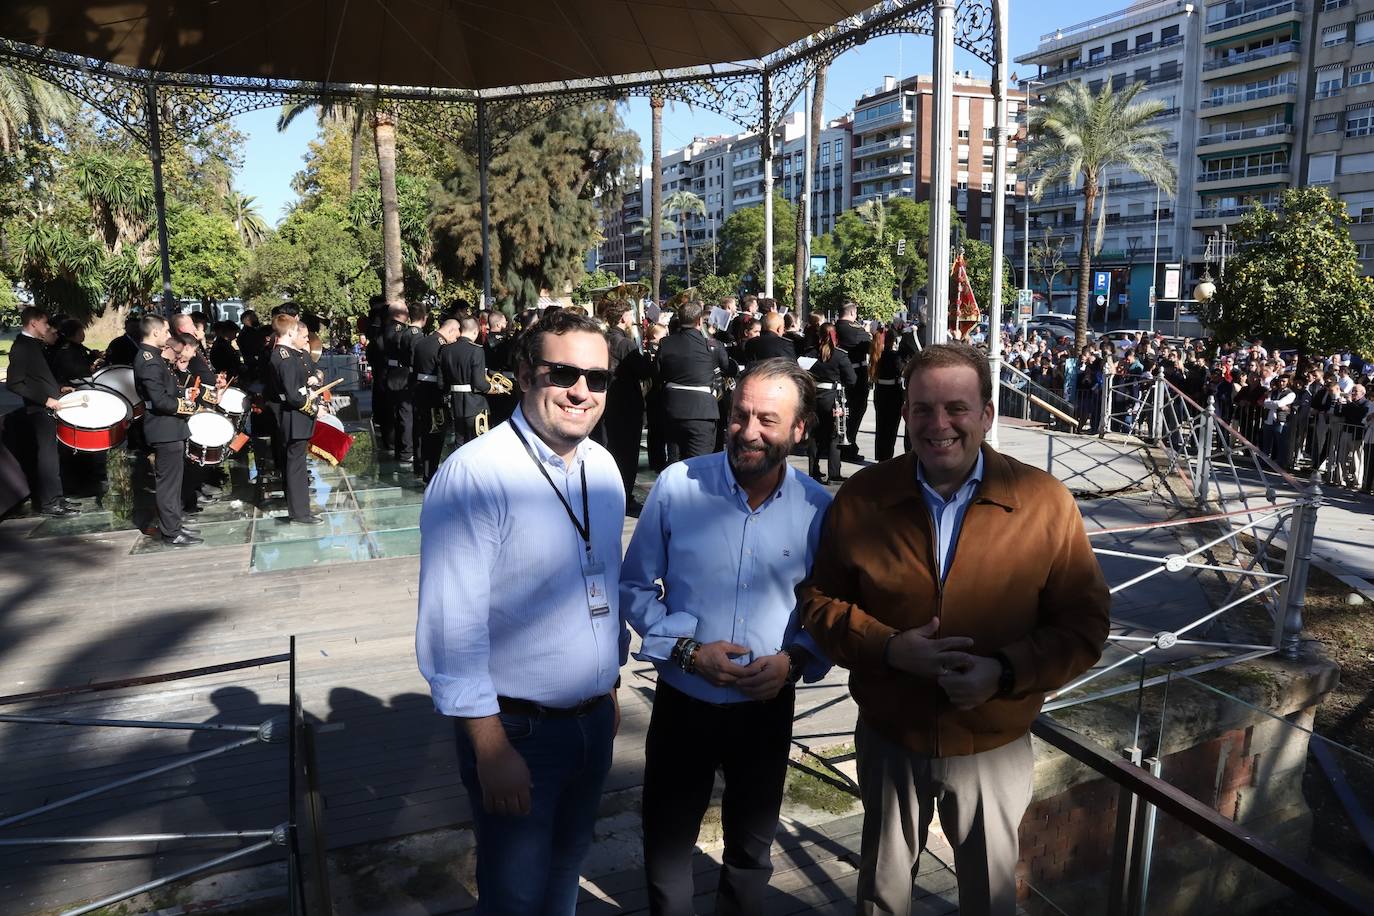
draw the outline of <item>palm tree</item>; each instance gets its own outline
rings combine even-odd
[[[1076,307],[1076,347],[1086,345],[1091,285],[1091,256],[1101,249],[1106,213],[1106,187],[1103,174],[1109,167],[1123,167],[1154,183],[1161,191],[1172,193],[1176,179],[1175,165],[1163,150],[1171,135],[1166,127],[1148,123],[1165,108],[1161,100],[1135,101],[1145,84],[1138,82],[1117,93],[1106,83],[1096,96],[1081,81],[1059,87],[1045,104],[1034,109],[1029,130],[1030,144],[1022,155],[1022,169],[1039,174],[1030,191],[1038,201],[1047,187],[1062,180],[1075,185],[1081,174],[1084,205],[1079,256],[1078,300]],[[1090,239],[1089,228],[1097,217],[1095,238]]]
[[[873,230],[874,236],[874,244],[881,246],[885,237],[886,209],[881,198],[873,198],[864,202],[854,209],[859,219]]]
[[[661,226],[664,222],[662,191],[662,118],[665,99],[662,95],[654,94],[650,99],[652,120],[651,139],[651,197],[650,226]],[[652,281],[652,296],[654,304],[659,301],[662,274],[661,263],[661,238],[659,233],[654,232],[651,237]]]
[[[692,215],[706,216],[706,206],[701,197],[688,190],[679,190],[670,195],[664,205],[665,212],[678,216],[674,227],[678,232],[684,247],[685,282],[687,287],[691,287],[690,262],[690,246],[687,234],[688,217]]]
[[[365,127],[370,122],[370,115],[365,102],[358,100],[349,101],[312,99],[292,103],[283,107],[277,123],[278,132],[283,131],[299,116],[310,111],[317,112],[317,123],[322,127],[332,123],[348,126],[351,137],[349,195],[356,193],[360,184]]]
[[[40,127],[53,123],[60,124],[73,118],[80,107],[76,99],[56,86],[13,68],[0,66],[0,153],[9,154],[13,150],[23,127]]]
[[[90,208],[106,253],[113,256],[128,244],[138,245],[147,237],[154,207],[154,195],[150,172],[146,164],[115,154],[83,151],[74,154],[71,163],[71,173],[75,186]]]
[[[374,139],[378,162],[380,199],[382,208],[382,231],[384,272],[383,293],[389,306],[404,303],[404,279],[402,263],[400,224],[396,176],[396,152],[395,119],[392,113],[378,107],[373,114]]]
[[[244,195],[236,191],[231,191],[225,201],[229,214],[244,245],[249,249],[256,247],[268,233],[268,226],[255,208],[255,196]]]
[[[797,237],[794,268],[795,278],[793,298],[800,316],[805,319],[810,313],[807,281],[809,276],[808,252],[806,241],[809,234],[810,210],[811,201],[804,201],[798,208],[796,228]],[[819,149],[828,66],[823,63],[816,72],[810,110],[810,136],[804,166],[814,175],[815,165],[819,160]],[[805,194],[806,181],[804,174],[801,194]]]

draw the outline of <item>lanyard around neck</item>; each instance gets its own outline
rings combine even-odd
[[[582,540],[589,555],[592,550],[589,508],[585,461],[581,467],[581,481],[583,521],[580,522],[562,491],[553,481],[547,470],[515,423],[510,423],[511,427],[527,453],[559,500]]]

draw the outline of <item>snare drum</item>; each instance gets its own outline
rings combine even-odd
[[[321,413],[316,416],[316,420],[309,444],[309,452],[335,466],[344,460],[355,439],[344,431],[343,423],[331,414]]]
[[[106,451],[124,441],[130,424],[131,410],[123,398],[111,391],[91,388],[74,391],[59,399],[60,406],[54,411],[56,419],[56,439],[74,451],[88,452]]]
[[[249,406],[249,398],[247,392],[231,386],[219,391],[216,408],[228,417],[237,429],[242,429]]]
[[[230,445],[236,434],[233,422],[226,416],[217,412],[206,410],[194,414],[188,418],[189,434],[186,449],[187,459],[203,466],[219,465],[231,454]]]
[[[91,377],[90,384],[112,391],[124,399],[130,407],[132,419],[137,420],[143,416],[145,405],[143,400],[137,393],[133,368],[124,366],[109,366],[98,371]]]

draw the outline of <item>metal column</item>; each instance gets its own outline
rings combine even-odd
[[[156,84],[150,82],[145,89],[145,114],[147,121],[149,149],[153,175],[156,220],[162,280],[162,297],[164,313],[170,318],[178,310],[174,299],[171,278],[165,196],[162,171],[162,154],[160,128],[160,106]]]
[[[952,155],[953,81],[953,40],[955,0],[934,0],[933,87],[930,201],[930,255],[928,265],[928,341],[933,344],[948,340],[951,223],[950,212],[950,162]]]
[[[812,146],[816,138],[812,138],[810,100],[815,97],[805,87],[802,94],[803,134],[803,187],[800,204],[801,210],[800,216],[804,225],[802,262],[804,266],[798,287],[794,292],[794,311],[803,319],[809,315],[810,307],[809,296],[810,254],[812,231],[812,216],[813,172],[815,164],[812,160]]]
[[[479,187],[482,253],[483,298],[482,307],[490,309],[493,304],[491,270],[489,209],[488,175],[490,156],[490,145],[487,130],[486,105],[480,98],[476,103],[476,124],[478,155]]]
[[[773,194],[772,146],[773,121],[771,87],[771,74],[766,70],[762,73],[763,124],[760,141],[761,145],[761,159],[763,170],[764,241],[763,266],[764,274],[763,297],[773,298],[774,268],[774,248],[773,233],[774,227]]]
[[[1003,312],[1004,256],[1008,123],[1006,52],[1008,35],[1005,0],[992,0],[997,61],[994,65],[992,84],[994,100],[994,156],[991,240],[991,272],[989,318],[989,363],[994,386],[994,421],[988,436],[989,443],[995,448],[998,443],[997,407],[999,403],[1002,353],[1001,342],[1001,328]]]

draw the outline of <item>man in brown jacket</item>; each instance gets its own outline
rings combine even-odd
[[[798,589],[803,623],[822,650],[851,672],[850,690],[861,711],[856,730],[858,779],[865,812],[857,912],[906,914],[910,906],[913,872],[935,810],[955,850],[961,915],[1013,914],[1016,902],[1017,828],[1032,795],[1033,757],[1028,730],[1046,695],[1096,663],[1109,631],[1109,594],[1072,496],[1054,477],[998,453],[983,442],[994,416],[989,366],[983,354],[963,344],[932,346],[914,355],[906,369],[907,399],[902,411],[914,445],[911,453],[860,471],[841,489],[830,509],[811,576]]]

